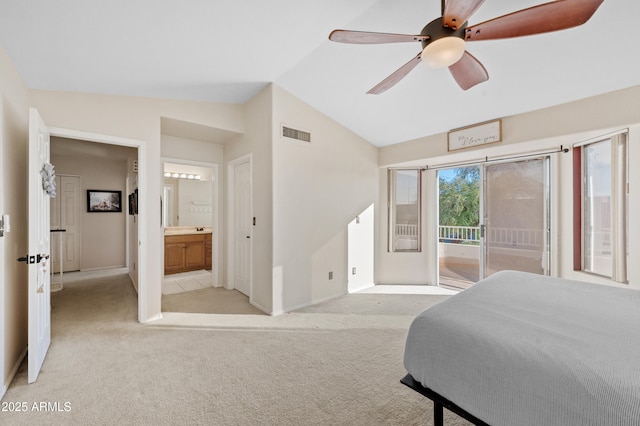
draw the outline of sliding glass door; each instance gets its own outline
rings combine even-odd
[[[485,165],[484,218],[484,243],[485,277],[502,270],[515,270],[548,275],[549,244],[548,157],[523,161],[499,163]]]
[[[508,269],[547,275],[549,271],[549,161],[547,157],[519,161],[488,163],[480,165],[439,170],[439,240],[438,249],[439,271],[439,283],[448,287],[466,288],[479,280],[499,271]]]

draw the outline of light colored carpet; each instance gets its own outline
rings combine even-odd
[[[168,314],[166,318],[149,325],[136,323],[136,295],[127,276],[120,274],[65,284],[64,291],[52,294],[52,344],[37,383],[26,384],[26,362],[20,369],[4,398],[3,402],[27,402],[27,412],[0,412],[0,423],[14,425],[314,425],[431,425],[432,420],[431,402],[398,382],[404,374],[402,358],[406,328],[415,314],[446,296],[410,295],[396,297],[354,294],[297,312],[276,317],[261,315],[226,315]],[[69,411],[32,411],[33,403],[58,403],[63,409],[68,402]],[[446,412],[446,425],[469,425],[456,416]]]
[[[224,314],[242,314],[265,315],[262,311],[250,304],[248,297],[236,290],[230,290],[220,287],[207,287],[207,288],[172,294],[166,294],[162,296],[162,312],[169,312],[201,313]]]

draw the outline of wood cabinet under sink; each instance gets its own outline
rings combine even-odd
[[[210,270],[212,267],[212,233],[195,233],[193,234],[165,235],[164,266],[164,275],[202,269]]]

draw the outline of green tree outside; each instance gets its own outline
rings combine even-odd
[[[439,178],[439,221],[441,226],[466,226],[475,227],[479,225],[479,167],[463,167],[455,169],[455,176],[451,179]]]

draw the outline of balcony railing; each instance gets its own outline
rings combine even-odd
[[[417,231],[418,227],[417,225],[407,224],[396,224],[396,236],[403,237],[413,237],[417,238]]]
[[[454,226],[439,226],[439,241],[443,242],[464,243],[479,244],[480,240],[480,227]]]
[[[486,243],[499,246],[538,247],[544,245],[544,231],[539,229],[494,228],[489,228],[485,237]],[[438,237],[440,242],[459,243],[478,245],[480,242],[480,227],[456,226],[439,226]],[[417,225],[401,224],[397,224],[395,231],[396,238],[405,239],[417,240]]]

